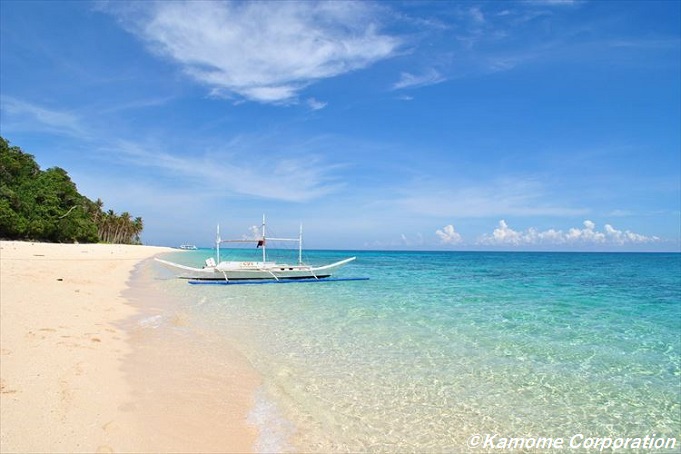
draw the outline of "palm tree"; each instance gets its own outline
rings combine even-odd
[[[139,244],[141,243],[140,239],[140,235],[143,229],[143,221],[141,217],[136,217],[133,222],[134,243]]]
[[[126,244],[130,243],[130,237],[131,217],[128,212],[123,212],[120,216],[118,220],[117,233],[115,242],[118,243]]]

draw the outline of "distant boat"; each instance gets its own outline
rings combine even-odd
[[[196,250],[198,249],[197,246],[196,246],[192,244],[183,244],[179,246],[179,249],[186,250]]]
[[[270,280],[313,279],[322,279],[330,277],[337,270],[348,263],[354,261],[357,257],[351,257],[331,264],[320,266],[313,266],[302,263],[302,225],[298,238],[271,238],[266,236],[265,216],[263,216],[261,235],[255,239],[221,240],[218,224],[216,239],[216,258],[210,257],[205,261],[205,265],[201,268],[192,267],[156,258],[158,262],[176,273],[179,278],[201,281]],[[262,250],[262,261],[220,261],[220,247],[221,243],[252,243]],[[267,242],[298,242],[298,263],[294,265],[267,261]]]

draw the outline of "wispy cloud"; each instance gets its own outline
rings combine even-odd
[[[153,168],[163,180],[164,176],[176,179],[176,187],[196,187],[192,190],[200,195],[215,191],[222,195],[235,194],[277,200],[299,202],[311,200],[328,195],[339,190],[343,185],[336,174],[341,165],[328,163],[318,152],[311,157],[303,151],[292,152],[287,149],[278,149],[265,139],[237,137],[223,146],[200,152],[177,154],[168,151],[151,138],[144,141],[133,141],[111,136],[108,132],[89,125],[85,114],[53,109],[4,95],[0,100],[3,131],[39,131],[80,140],[93,152],[88,156],[114,164],[123,162],[138,168]],[[312,98],[307,101],[311,109],[321,109],[326,105]],[[122,106],[121,109],[134,109],[148,105],[141,103],[137,105]]]
[[[343,185],[333,174],[340,166],[326,163],[317,158],[289,156],[284,158],[271,156],[254,159],[253,153],[235,152],[227,146],[223,149],[189,155],[174,155],[164,151],[156,145],[147,145],[124,141],[120,141],[109,153],[116,155],[121,159],[137,166],[151,168],[178,179],[179,184],[201,188],[200,193],[217,193],[223,196],[234,194],[284,201],[301,202],[323,197],[340,189]]]
[[[572,6],[583,3],[583,0],[526,0],[525,3],[532,6]]]
[[[468,12],[473,22],[480,24],[484,24],[485,22],[485,17],[480,7],[476,6],[477,7],[473,7],[469,8]]]
[[[413,184],[405,188],[405,196],[395,202],[402,208],[419,215],[446,217],[474,218],[504,216],[567,216],[584,215],[589,211],[579,207],[564,206],[551,198],[544,185],[538,180],[514,178],[503,178],[505,179],[491,181],[484,185],[475,184],[446,187],[443,183]]]
[[[69,111],[54,109],[33,103],[23,101],[12,97],[4,96],[0,100],[0,109],[3,115],[2,123],[5,130],[15,130],[42,131],[60,135],[82,138],[86,138],[90,135],[79,116]]]
[[[306,101],[307,105],[313,110],[320,110],[326,107],[328,103],[320,101],[314,98],[308,98]]]
[[[628,230],[624,231],[616,229],[611,224],[605,224],[603,232],[598,230],[595,223],[589,220],[584,221],[583,228],[571,228],[566,232],[559,230],[552,229],[540,231],[534,228],[530,228],[524,231],[517,231],[508,226],[505,220],[501,220],[492,234],[484,234],[476,244],[490,246],[607,246],[619,246],[643,244],[659,242],[660,238],[653,236],[648,236],[632,232]]]
[[[196,80],[211,87],[213,94],[229,97],[236,95],[264,103],[286,102],[296,97],[301,90],[317,80],[333,77],[368,66],[377,61],[393,56],[400,44],[398,38],[381,33],[375,7],[365,2],[182,2],[163,2],[135,5],[134,13],[124,6],[113,4],[109,10],[119,17],[127,28],[141,38],[157,54],[178,63],[184,71]]]
[[[138,99],[128,102],[123,102],[119,104],[112,104],[99,110],[100,113],[109,114],[127,111],[132,111],[154,107],[162,106],[169,103],[173,99],[170,97],[160,97],[158,98]]]
[[[478,5],[465,5],[443,8],[441,16],[453,18],[455,26],[444,28],[428,21],[420,21],[423,33],[435,36],[446,35],[452,44],[447,47],[447,54],[432,54],[439,49],[421,47],[419,55],[431,55],[431,62],[437,62],[439,71],[448,79],[508,71],[529,63],[555,59],[557,54],[562,59],[585,55],[576,48],[586,35],[593,36],[593,47],[604,46],[599,38],[598,25],[583,22],[576,26],[564,27],[562,12],[578,8],[583,2],[579,0],[530,0],[523,2],[485,2]],[[423,41],[431,44],[433,40]]]
[[[417,75],[406,72],[401,73],[400,78],[393,86],[393,89],[401,89],[424,86],[437,84],[447,80],[436,70],[431,68],[431,69],[421,74],[417,74]]]

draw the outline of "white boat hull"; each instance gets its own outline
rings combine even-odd
[[[191,267],[160,259],[155,260],[176,273],[177,277],[184,279],[197,280],[278,280],[301,279],[321,279],[330,277],[333,273],[346,264],[356,259],[356,256],[327,265],[316,267],[305,265],[297,265],[279,264],[272,262],[221,262],[215,266],[207,266],[203,268]]]

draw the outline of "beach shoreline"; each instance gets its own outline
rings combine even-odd
[[[131,278],[137,266],[153,256],[174,250],[160,247],[92,244],[60,244],[2,241],[0,245],[0,452],[238,452],[251,451],[257,433],[245,420],[253,398],[249,394],[257,385],[257,377],[236,354],[225,356],[219,390],[211,390],[217,381],[195,376],[192,363],[183,356],[181,339],[164,337],[157,330],[139,330],[139,319],[146,317],[145,305],[154,295],[131,288]],[[225,430],[214,437],[208,432],[217,426],[216,418]],[[230,388],[232,394],[215,399],[215,394]],[[164,304],[161,299],[151,305]]]

